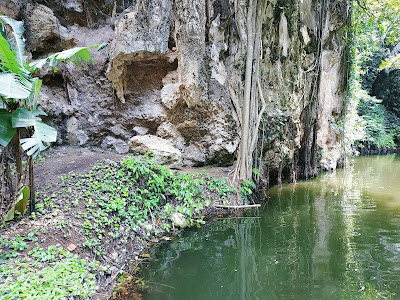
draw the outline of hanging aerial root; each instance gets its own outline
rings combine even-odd
[[[254,135],[251,144],[251,149],[254,150],[255,146],[257,141],[258,133],[259,126],[261,122],[263,114],[266,108],[266,102],[264,98],[259,78],[257,78],[258,93],[259,93],[262,104],[262,107],[258,115],[257,121],[255,126]]]

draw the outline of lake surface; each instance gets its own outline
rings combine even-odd
[[[318,178],[273,188],[267,193],[269,199],[258,212],[248,212],[240,217],[216,221],[200,229],[188,231],[174,241],[160,247],[152,255],[156,260],[144,268],[144,279],[151,288],[151,292],[144,295],[144,299],[340,299],[400,299],[400,157],[392,155],[356,158],[353,165],[342,170],[321,174]]]

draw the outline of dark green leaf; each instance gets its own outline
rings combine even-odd
[[[15,134],[17,128],[13,128],[11,118],[12,120],[12,114],[6,110],[4,109],[0,109],[0,145],[4,147],[9,143]]]

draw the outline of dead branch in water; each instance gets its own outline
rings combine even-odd
[[[217,208],[220,208],[235,209],[253,208],[256,208],[261,207],[261,204],[245,205],[220,205],[216,204],[218,205],[213,205]]]

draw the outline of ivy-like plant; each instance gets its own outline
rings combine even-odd
[[[0,220],[11,220],[14,216],[14,211],[17,207],[23,215],[28,200],[27,194],[30,198],[31,209],[34,210],[33,158],[46,148],[57,139],[57,131],[52,127],[43,123],[41,117],[47,114],[38,108],[38,100],[42,81],[34,75],[37,70],[48,64],[55,70],[58,61],[72,62],[79,65],[83,62],[89,62],[93,60],[88,49],[93,48],[103,49],[106,45],[87,47],[77,47],[53,54],[40,60],[28,63],[25,54],[25,41],[23,37],[23,22],[15,20],[9,17],[0,15],[0,168]],[[29,183],[30,193],[26,192],[28,187],[24,186],[22,160],[23,150],[28,157],[29,173]],[[16,167],[16,185],[11,181],[9,161],[7,157],[8,153],[14,154]],[[10,28],[12,32],[6,32]]]

